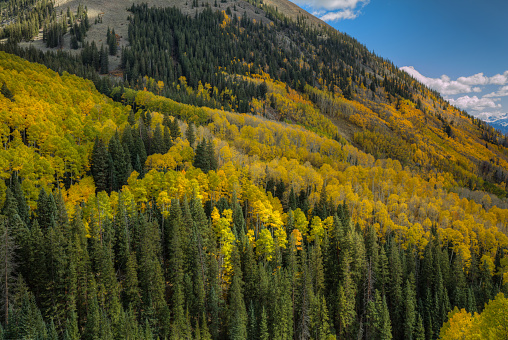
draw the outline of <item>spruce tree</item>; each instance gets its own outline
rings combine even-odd
[[[217,157],[213,143],[211,139],[209,139],[206,145],[205,150],[206,156],[208,159],[208,169],[216,171],[218,167],[218,161]]]
[[[108,54],[103,45],[101,45],[100,54],[99,53],[100,65],[100,73],[103,74],[107,74],[109,71],[109,61]]]
[[[241,289],[241,273],[236,273],[233,277],[229,295],[228,327],[228,331],[229,339],[236,339],[240,340],[243,339],[247,339],[247,314],[244,301],[243,295]]]
[[[189,123],[186,132],[186,139],[188,140],[191,147],[194,147],[194,144],[196,139],[194,125],[193,123]]]
[[[380,322],[378,326],[378,331],[379,339],[382,340],[391,340],[392,338],[392,330],[389,312],[388,307],[385,296],[384,294],[382,300],[382,305],[380,311]]]
[[[416,308],[416,293],[415,295],[413,280],[408,278],[404,287],[404,322],[403,326],[404,334],[404,338],[410,340],[414,339],[414,334],[416,323],[416,317],[417,313]]]
[[[102,191],[107,190],[108,176],[109,171],[108,164],[108,155],[106,147],[101,139],[96,136],[94,143],[91,155],[91,161],[90,159],[91,167],[91,172],[94,179],[95,184],[96,188],[96,193]]]
[[[270,338],[270,334],[268,328],[268,317],[264,306],[263,305],[260,318],[259,335],[259,339],[262,340],[269,340]]]
[[[177,138],[181,137],[181,132],[179,126],[178,121],[174,116],[169,125],[170,133],[172,139],[174,142]]]
[[[15,199],[17,204],[17,212],[19,216],[26,226],[29,226],[30,222],[30,209],[20,184],[20,179],[15,175],[11,175],[11,183],[10,188]]]
[[[194,159],[193,164],[194,167],[199,168],[205,173],[207,173],[209,169],[205,147],[206,143],[203,137],[203,140],[197,144],[195,151]]]
[[[152,140],[151,145],[153,146],[152,148],[153,153],[161,154],[165,154],[165,152],[166,146],[165,148],[161,127],[158,123],[154,131]]]

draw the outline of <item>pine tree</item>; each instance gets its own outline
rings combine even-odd
[[[186,132],[186,139],[188,140],[191,147],[194,147],[194,144],[196,139],[194,125],[193,123],[189,123]]]
[[[142,315],[144,319],[148,319],[152,324],[156,324],[157,320],[157,313],[166,307],[165,292],[165,281],[163,275],[162,267],[159,258],[160,251],[159,246],[159,239],[160,239],[158,226],[152,222],[148,222],[145,215],[140,213],[139,220],[140,235],[139,248],[139,274],[138,278],[140,283],[140,287],[142,299],[145,309]]]
[[[258,332],[257,330],[258,326],[258,322],[253,302],[252,303],[252,299],[249,304],[248,313],[247,337],[248,340],[253,340],[258,338]]]
[[[212,338],[212,337],[208,329],[208,328],[205,315],[204,313],[201,319],[202,323],[201,328],[201,339],[204,340],[211,340]]]
[[[203,137],[203,140],[197,144],[195,151],[194,159],[193,164],[194,167],[199,168],[205,173],[207,173],[209,169],[209,165],[207,159],[206,151],[205,149],[206,143]]]
[[[382,340],[391,340],[392,338],[392,329],[391,325],[389,312],[388,307],[386,300],[385,295],[383,295],[382,302],[382,306],[380,312],[380,322],[378,328],[379,339]]]
[[[420,314],[418,313],[417,312],[416,322],[413,334],[413,339],[418,340],[425,340],[425,331],[422,318]]]
[[[343,258],[341,266],[341,273],[342,281],[339,286],[337,295],[338,301],[338,308],[337,312],[339,317],[339,333],[345,337],[350,331],[350,327],[354,322],[356,317],[355,302],[356,288],[352,277],[352,273],[350,269],[350,264],[353,260],[347,251],[343,251]]]
[[[158,123],[154,131],[152,140],[151,145],[153,146],[152,148],[153,153],[160,154],[165,154],[165,148],[161,127]]]
[[[18,277],[13,300],[15,307],[12,311],[15,315],[14,319],[16,320],[17,326],[16,333],[16,338],[30,339],[48,337],[48,334],[44,320],[40,311],[36,304],[33,294],[29,291],[27,286],[22,277]]]
[[[404,288],[404,327],[403,325],[404,333],[404,338],[410,340],[414,339],[414,332],[416,324],[416,313],[417,315],[416,306],[416,295],[414,289],[413,280],[415,279],[407,279]],[[412,278],[412,273],[410,277]]]
[[[169,247],[165,253],[169,255],[168,262],[168,278],[172,286],[171,297],[172,323],[172,327],[171,337],[177,339],[183,336],[186,330],[186,322],[185,320],[183,283],[184,277],[184,256],[182,246],[182,214],[179,202],[173,199],[171,206],[170,215],[170,222],[167,231],[167,243]]]
[[[168,127],[169,127],[171,136],[173,141],[174,141],[178,138],[181,137],[181,132],[179,127],[178,120],[175,118],[174,117],[171,121],[171,122]]]
[[[389,258],[391,275],[390,279],[388,296],[389,298],[389,304],[392,320],[393,325],[404,325],[403,316],[404,313],[403,306],[402,277],[402,266],[397,245],[393,242],[390,243],[390,254]],[[401,327],[395,327],[393,331],[394,335],[394,338],[398,339],[404,337],[401,333]]]
[[[228,328],[229,339],[238,339],[238,340],[247,338],[247,314],[241,289],[241,282],[240,275],[236,272],[233,276],[231,287],[229,295]]]
[[[77,316],[75,312],[71,312],[71,318],[67,319],[65,331],[65,338],[69,340],[78,340],[80,339],[80,335],[78,325]]]
[[[124,305],[126,309],[131,308],[137,310],[140,306],[140,294],[138,285],[137,264],[135,253],[131,253],[128,258],[126,265],[125,274],[125,279],[123,283],[123,288],[122,292],[124,297]]]
[[[15,252],[17,247],[10,233],[8,226],[8,222],[6,217],[0,214],[0,278],[2,303],[4,308],[4,322],[7,326],[9,322],[9,313],[11,309],[10,303],[13,292],[14,276],[16,265],[14,260]]]
[[[11,175],[11,182],[10,188],[15,199],[17,204],[17,212],[19,216],[26,226],[29,226],[30,222],[30,209],[27,202],[24,194],[21,187],[20,183],[20,179],[15,175]]]
[[[91,298],[91,303],[88,309],[86,321],[86,325],[84,331],[83,338],[88,340],[88,339],[92,340],[99,339],[99,335],[101,334],[100,318],[101,320],[100,309],[96,298],[95,296]]]
[[[260,320],[259,337],[260,340],[269,340],[270,338],[270,334],[268,330],[268,317],[264,306],[263,306]]]
[[[96,193],[107,190],[108,176],[109,171],[108,164],[108,155],[106,147],[101,139],[96,136],[94,143],[93,149],[92,150],[90,164],[91,162],[91,172],[94,179],[95,184],[96,188]]]
[[[103,74],[107,74],[109,71],[109,61],[108,54],[103,45],[101,45],[100,54],[99,53],[100,65],[100,73]]]
[[[213,170],[216,171],[218,167],[218,161],[217,157],[213,143],[211,139],[209,139],[206,145],[205,150],[206,155],[208,158],[209,170]]]

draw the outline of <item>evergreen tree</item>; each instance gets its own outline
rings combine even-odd
[[[188,140],[191,147],[194,147],[194,144],[196,139],[194,125],[193,123],[189,123],[186,132],[186,139]]]
[[[197,144],[195,151],[194,159],[193,164],[194,167],[199,168],[205,173],[207,173],[209,169],[209,165],[207,160],[207,156],[205,148],[206,144],[206,143],[203,137],[203,140]]]
[[[404,338],[410,340],[414,339],[414,334],[416,326],[416,318],[417,314],[416,307],[416,296],[414,290],[413,279],[407,279],[404,288]]]
[[[228,327],[228,331],[229,339],[247,339],[247,314],[244,301],[243,295],[241,289],[241,282],[240,275],[242,274],[237,272],[233,277],[229,295]]]
[[[165,150],[166,148],[164,142],[161,127],[158,123],[154,131],[151,145],[153,146],[153,153],[162,154],[166,154]]]
[[[208,169],[216,171],[218,167],[218,161],[217,157],[213,143],[211,139],[210,138],[206,144],[205,150],[206,156],[208,159]]]
[[[132,169],[126,161],[124,150],[120,141],[118,133],[114,133],[116,134],[110,139],[108,147],[109,158],[111,163],[110,164],[109,173],[110,171],[110,191],[117,191],[125,184],[128,177]]]
[[[12,237],[8,225],[7,217],[0,215],[0,283],[1,284],[2,300],[4,316],[4,322],[6,325],[9,323],[10,301],[13,294],[14,276],[16,266],[14,261],[15,251],[17,247]]]
[[[173,141],[174,141],[178,138],[181,137],[181,132],[179,127],[178,120],[175,118],[173,118],[168,126],[170,130],[170,134]]]
[[[425,331],[423,323],[423,320],[420,314],[418,312],[417,315],[414,331],[413,334],[413,339],[418,340],[425,340]]]
[[[268,317],[264,306],[263,305],[260,319],[259,334],[259,339],[262,340],[269,340],[270,338],[270,334],[268,330]]]
[[[96,193],[107,190],[108,176],[109,171],[108,164],[108,155],[106,147],[101,139],[96,136],[94,144],[91,155],[90,165],[92,176],[93,176],[96,188]]]
[[[249,340],[253,340],[258,338],[258,321],[253,303],[251,299],[249,306],[248,311],[247,338]]]
[[[20,184],[20,179],[16,175],[11,176],[10,187],[13,195],[16,200],[17,212],[19,216],[26,226],[29,226],[30,222],[30,209],[27,202],[24,194]]]
[[[14,97],[11,91],[7,86],[5,82],[4,81],[0,89],[0,92],[3,96],[12,101],[14,101]]]
[[[108,54],[103,45],[101,45],[100,54],[99,52],[100,66],[100,73],[103,74],[107,74],[109,71],[109,61]]]
[[[379,339],[386,340],[391,340],[392,338],[392,329],[391,325],[389,312],[385,297],[383,294],[382,302],[382,306],[380,312],[380,318],[378,328]]]

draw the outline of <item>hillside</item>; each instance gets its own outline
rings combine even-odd
[[[96,1],[49,19],[61,23],[45,33],[46,41],[64,42],[86,34],[78,49],[26,48],[11,41],[0,48],[58,71],[0,51],[0,117],[1,121],[0,184],[0,261],[3,308],[0,312],[0,338],[105,339],[432,339],[449,336],[457,328],[484,337],[484,325],[498,325],[505,314],[492,312],[508,292],[508,206],[505,199],[508,168],[507,140],[494,130],[451,105],[349,36],[300,21],[295,7],[285,16],[287,2],[266,2],[219,1],[203,7],[201,1],[178,2],[182,7],[129,4],[125,25],[108,20],[121,3]],[[102,22],[94,23],[93,11],[103,11]],[[70,20],[75,33],[59,31]],[[106,34],[108,26],[123,38]],[[99,41],[93,30],[105,32]],[[459,324],[475,311],[469,323]],[[66,73],[71,70],[90,81]],[[102,38],[108,49],[97,47]]]

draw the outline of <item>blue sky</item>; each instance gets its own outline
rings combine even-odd
[[[340,31],[354,37],[377,55],[388,59],[430,87],[438,91],[453,104],[484,120],[493,121],[503,118],[508,120],[508,0],[373,0],[290,0],[315,15],[321,18]]]

